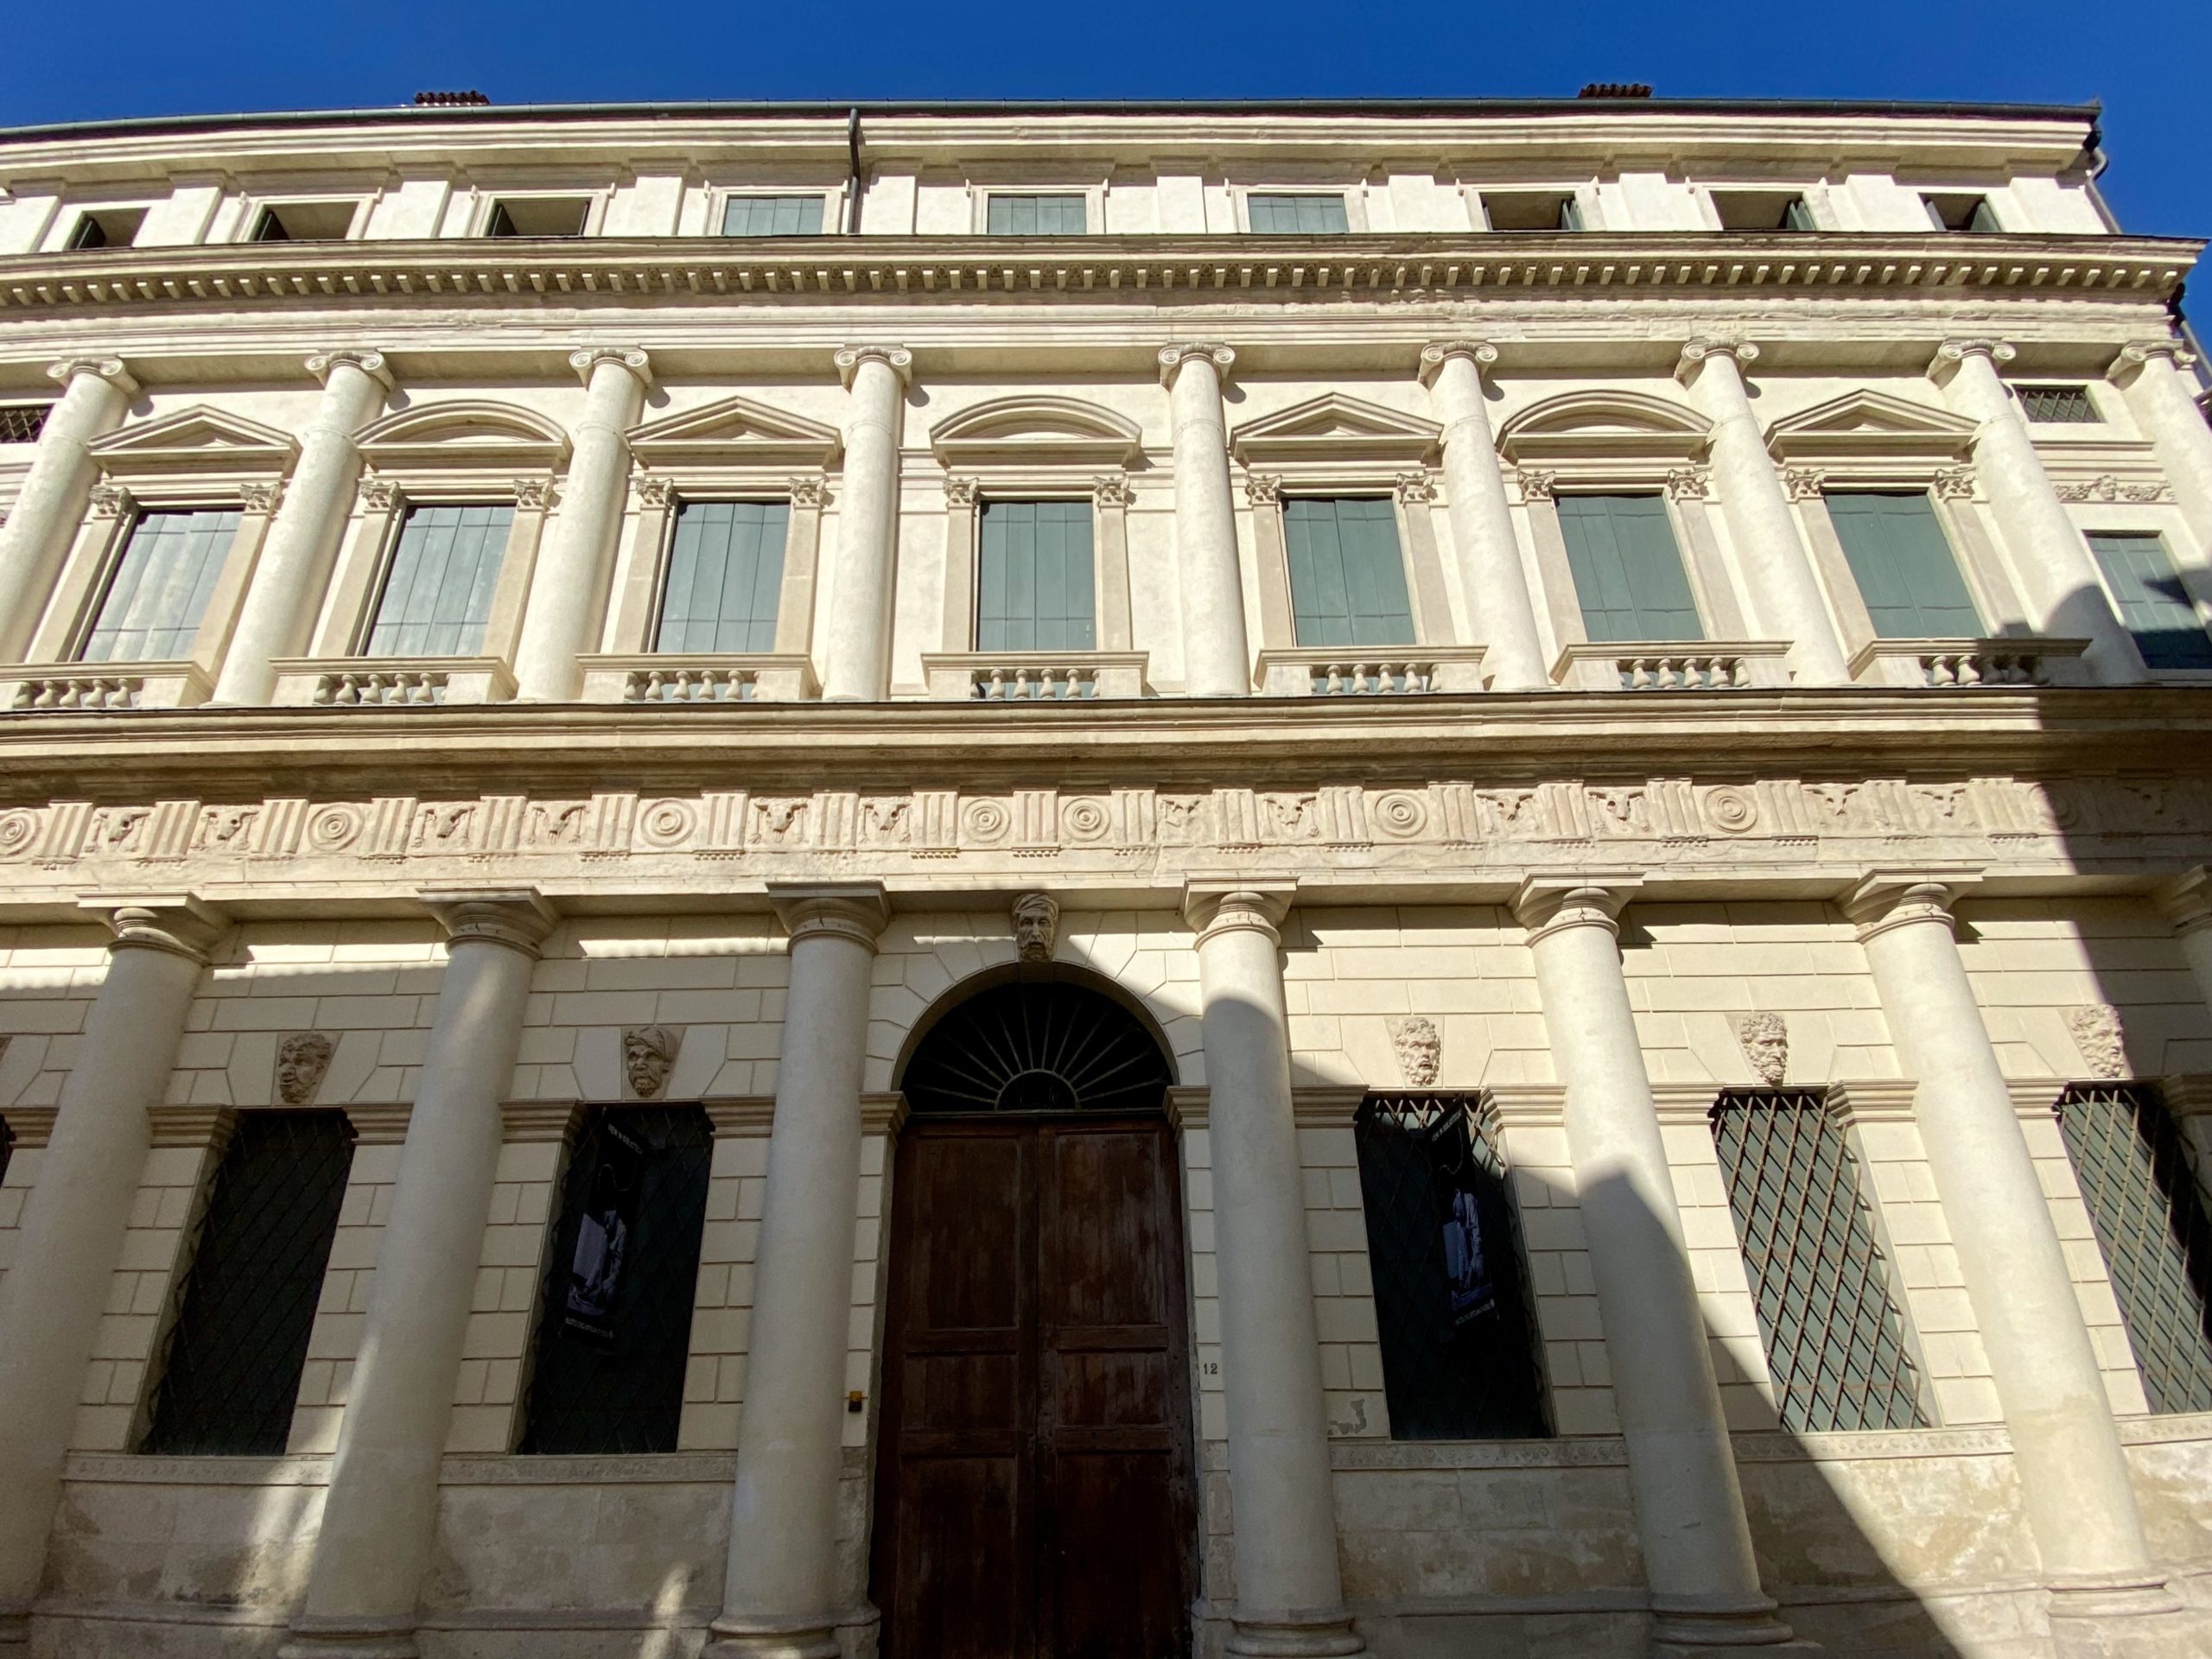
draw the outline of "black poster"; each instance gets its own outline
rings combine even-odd
[[[647,1155],[646,1147],[616,1122],[611,1114],[602,1119],[597,1162],[588,1200],[579,1218],[566,1302],[565,1325],[605,1343],[616,1339],[615,1307],[638,1216],[638,1204]]]

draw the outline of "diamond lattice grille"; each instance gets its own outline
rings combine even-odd
[[[2138,1084],[2095,1084],[2069,1087],[2056,1106],[2062,1134],[2094,1226],[2152,1409],[2160,1413],[2212,1411],[2212,1316],[2208,1316],[2208,1287],[2212,1287],[2212,1226],[2188,1165],[2177,1127],[2153,1089]]]
[[[257,1110],[242,1113],[211,1186],[143,1450],[169,1454],[278,1454],[284,1450],[352,1158],[353,1135],[342,1113],[334,1110]]]
[[[1725,1094],[1712,1111],[1711,1122],[1783,1424],[1795,1432],[1924,1427],[1920,1378],[1910,1358],[1848,1139],[1817,1094]]]

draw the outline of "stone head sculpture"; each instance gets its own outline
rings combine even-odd
[[[1761,1083],[1769,1087],[1780,1087],[1787,1075],[1788,1035],[1784,1016],[1771,1012],[1753,1012],[1738,1015],[1734,1021],[1735,1033],[1753,1072]]]
[[[680,1035],[666,1027],[657,1025],[624,1029],[622,1035],[624,1079],[632,1096],[643,1101],[659,1098],[678,1053]]]
[[[1019,958],[1024,963],[1043,963],[1051,961],[1055,941],[1058,905],[1049,896],[1041,893],[1027,893],[1018,897],[1012,905],[1011,918]]]
[[[280,1103],[286,1106],[306,1106],[313,1103],[334,1051],[334,1040],[326,1033],[310,1031],[289,1033],[279,1043],[276,1069],[276,1094]]]
[[[2109,1005],[2087,1005],[2069,1009],[2066,1016],[2068,1027],[2091,1077],[2101,1080],[2126,1079],[2129,1071],[2123,1027],[2118,1009]]]
[[[1404,1080],[1409,1087],[1424,1088],[1434,1084],[1440,1070],[1441,1040],[1437,1027],[1427,1016],[1414,1015],[1392,1021],[1389,1028]]]

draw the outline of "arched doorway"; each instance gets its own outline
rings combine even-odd
[[[1066,970],[1026,969],[957,989],[924,1026],[900,1079],[912,1111],[896,1152],[872,1578],[887,1659],[1179,1659],[1188,1654],[1197,1554],[1185,1259],[1174,1140],[1164,1109],[1171,1066],[1154,1029],[1103,983]]]

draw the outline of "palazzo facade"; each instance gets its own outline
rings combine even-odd
[[[1603,97],[1547,105],[415,109],[0,132],[0,1654],[356,1659],[1694,1656],[1729,1650],[2067,1659],[2212,1651],[2212,432],[2173,305],[2202,244],[2125,235],[2100,203],[2094,110],[1706,104]]]

